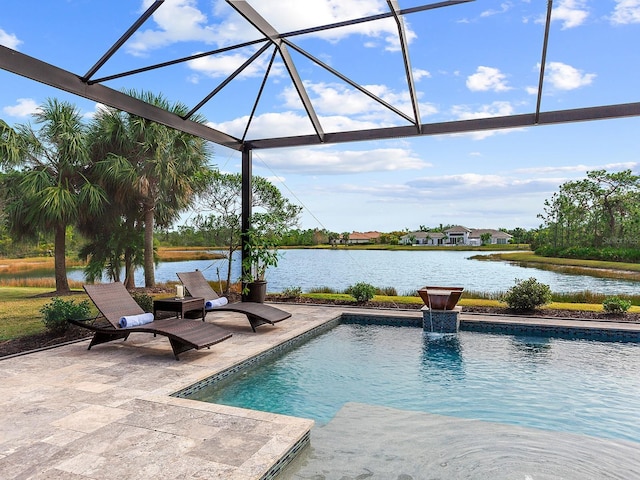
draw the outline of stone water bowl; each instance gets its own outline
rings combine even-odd
[[[455,307],[463,292],[464,288],[462,287],[450,287],[430,286],[426,286],[418,290],[419,294],[426,306],[431,308],[433,310],[453,310]]]

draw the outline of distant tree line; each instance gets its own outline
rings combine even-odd
[[[175,230],[169,231],[162,231],[157,235],[162,245],[171,246],[193,246],[227,248],[228,236],[224,229],[215,227],[211,225],[202,225],[196,226],[194,220],[190,220],[189,225],[180,225]],[[293,228],[284,233],[280,242],[280,246],[307,246],[328,245],[332,243],[330,238],[340,238],[339,234],[323,229],[306,229],[304,230]]]
[[[587,172],[587,178],[562,184],[559,190],[549,199],[545,201],[543,213],[538,216],[544,221],[532,243],[536,253],[543,255],[602,260],[634,262],[640,261],[640,177],[628,170],[612,173],[601,170]]]

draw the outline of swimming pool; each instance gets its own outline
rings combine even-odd
[[[314,419],[321,425],[326,424],[346,402],[355,402],[442,415],[640,442],[640,344],[533,336],[467,332],[463,331],[452,337],[430,337],[419,328],[344,323],[269,362],[196,391],[188,398]]]

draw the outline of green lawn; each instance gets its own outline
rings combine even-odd
[[[51,301],[51,297],[37,297],[37,295],[52,292],[51,288],[0,287],[0,298],[2,298],[2,302],[0,302],[0,341],[6,340],[42,332],[45,330],[40,309],[47,303]],[[77,303],[88,297],[84,294],[79,294],[62,298],[69,299],[74,299]]]
[[[524,262],[522,263],[562,266],[580,267],[590,269],[599,269],[617,271],[616,275],[620,276],[620,272],[640,272],[640,264],[634,263],[629,263],[606,261],[577,259],[550,257],[545,257],[537,255],[533,252],[515,252],[496,254],[492,254],[491,256],[505,261]]]

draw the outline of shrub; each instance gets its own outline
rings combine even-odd
[[[300,287],[286,287],[288,288],[284,288],[282,292],[282,296],[286,298],[298,298],[301,296],[302,292],[302,288]]]
[[[631,306],[631,302],[627,300],[622,299],[616,296],[611,297],[607,297],[602,303],[604,311],[611,314],[623,314],[627,312]]]
[[[394,287],[385,287],[377,289],[376,294],[380,295],[389,296],[398,296],[397,289]]]
[[[361,303],[365,303],[373,298],[376,292],[376,288],[368,283],[360,282],[350,287],[345,292],[352,296],[353,296],[357,302]]]
[[[65,300],[55,296],[50,303],[44,305],[40,310],[43,315],[43,322],[47,330],[56,333],[61,333],[67,330],[69,325],[66,319],[72,319],[76,320],[89,318],[91,315],[91,308],[88,299],[76,304],[73,300]]]
[[[548,285],[540,283],[533,277],[526,280],[515,279],[516,284],[507,291],[502,300],[507,303],[510,308],[517,311],[530,311],[542,306],[551,302],[552,293]]]
[[[327,286],[322,286],[318,287],[313,287],[309,289],[309,293],[322,294],[333,294],[337,293],[335,289],[331,287]]]
[[[148,294],[144,292],[132,292],[131,295],[139,306],[146,312],[153,312],[153,298]]]

